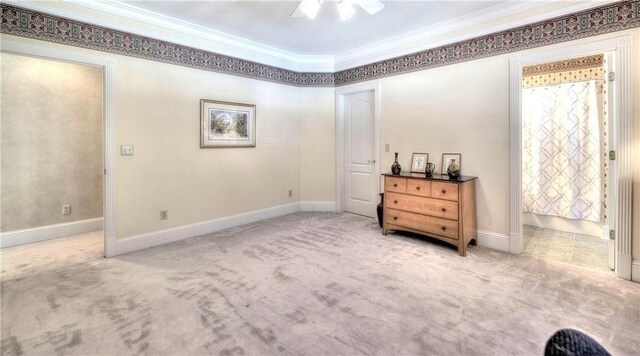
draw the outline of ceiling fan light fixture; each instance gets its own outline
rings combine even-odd
[[[337,3],[338,12],[341,20],[343,21],[347,20],[352,17],[355,13],[355,9],[348,0],[338,0]]]
[[[316,17],[321,5],[323,1],[324,0],[303,0],[300,5],[300,8],[303,13],[309,18],[313,20]]]

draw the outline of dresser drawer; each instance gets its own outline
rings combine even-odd
[[[397,225],[415,230],[423,231],[428,234],[433,234],[447,237],[453,239],[458,239],[458,222],[456,221],[407,212],[391,209],[386,209],[385,214],[385,221],[390,224]]]
[[[406,193],[407,182],[407,178],[398,178],[388,177],[389,176],[385,177],[385,191],[391,192]]]
[[[454,202],[436,199],[392,193],[387,193],[385,197],[386,205],[389,208],[428,215],[454,220],[458,220],[458,203]]]
[[[431,196],[435,198],[449,200],[454,201],[458,201],[458,183],[436,182],[432,182]]]
[[[407,194],[422,196],[426,197],[430,196],[431,192],[431,183],[430,181],[411,179],[407,179]]]

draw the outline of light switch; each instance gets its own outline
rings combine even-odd
[[[385,145],[385,152],[390,152],[390,145],[391,144],[387,143]]]
[[[130,144],[126,144],[128,145],[121,145],[121,155],[133,155],[134,153],[134,146]]]

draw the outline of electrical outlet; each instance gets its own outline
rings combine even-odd
[[[387,143],[385,145],[385,152],[390,152],[390,145],[391,144]]]
[[[291,197],[292,197],[292,193],[293,195],[292,190],[289,190],[288,192],[288,196]]]
[[[167,220],[168,218],[168,210],[161,210],[160,213],[160,219],[163,220]]]
[[[67,204],[62,206],[62,214],[65,215],[70,215],[71,213],[71,205],[69,204]]]

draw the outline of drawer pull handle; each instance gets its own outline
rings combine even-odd
[[[441,194],[446,194],[446,190],[444,189],[443,188],[441,192],[443,193]]]
[[[399,218],[395,217],[392,219],[396,220]]]
[[[417,186],[416,189],[419,190],[420,190],[420,186]]]
[[[444,231],[447,229],[445,228],[447,227],[443,226],[440,228]]]
[[[442,212],[446,212],[446,208],[442,208],[441,210]]]
[[[397,183],[394,183],[393,186],[396,187],[397,187]]]
[[[396,200],[394,200],[394,204],[397,204],[399,202]]]

